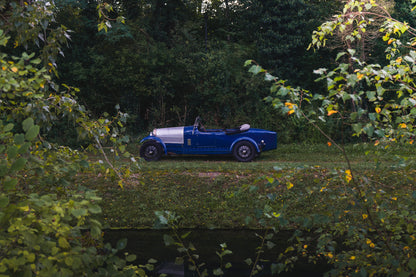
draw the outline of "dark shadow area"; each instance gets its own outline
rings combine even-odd
[[[185,245],[192,243],[197,250],[191,253],[199,255],[197,264],[205,263],[205,268],[208,268],[209,276],[214,276],[212,270],[217,269],[220,265],[220,260],[216,252],[221,252],[221,248],[220,244],[227,243],[227,249],[232,250],[232,254],[224,256],[223,264],[230,262],[233,266],[228,269],[223,269],[225,276],[240,276],[238,277],[250,276],[251,267],[244,261],[249,258],[254,262],[256,259],[256,250],[261,244],[261,240],[256,234],[263,236],[265,231],[261,230],[214,230],[199,229],[195,230],[181,230],[180,235],[192,231],[185,241]],[[150,257],[158,261],[155,271],[148,273],[151,276],[158,276],[163,273],[170,277],[189,276],[198,276],[195,272],[188,269],[188,265],[175,265],[175,259],[183,254],[179,253],[174,246],[165,246],[163,236],[172,233],[168,229],[164,230],[105,230],[105,241],[115,245],[119,239],[128,238],[127,248],[122,251],[130,254],[134,254],[138,257],[134,264],[146,264]],[[287,241],[291,236],[291,232],[281,232],[272,239],[275,246],[271,249],[263,248],[264,252],[260,257],[259,265],[263,268],[255,276],[272,276],[270,266],[280,253],[285,251],[288,244]],[[291,272],[283,272],[277,276],[321,276],[330,269],[330,266],[324,262],[317,264],[310,264],[305,261],[299,261]]]

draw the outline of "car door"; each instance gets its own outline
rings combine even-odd
[[[187,129],[185,133],[185,138],[184,153],[200,154],[211,153],[216,150],[216,136],[215,132],[205,131],[201,131],[196,128]]]

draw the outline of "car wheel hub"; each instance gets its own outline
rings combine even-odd
[[[250,148],[247,146],[241,146],[239,149],[239,154],[240,156],[245,158],[249,156],[250,154]]]
[[[154,156],[157,152],[157,150],[155,146],[150,146],[147,148],[146,155],[149,157]]]

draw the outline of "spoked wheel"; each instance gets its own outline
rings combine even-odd
[[[233,151],[233,155],[238,161],[243,162],[247,162],[251,161],[255,158],[256,154],[256,151],[254,147],[251,142],[245,141],[240,141],[234,146]]]
[[[156,161],[160,159],[163,153],[163,149],[160,143],[153,141],[147,141],[141,146],[140,151],[140,157],[144,158],[147,161]]]

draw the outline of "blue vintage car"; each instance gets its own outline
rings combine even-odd
[[[222,154],[232,154],[238,161],[245,162],[251,161],[263,151],[276,149],[277,143],[277,136],[276,132],[259,129],[250,128],[250,125],[246,124],[234,129],[205,129],[202,124],[200,117],[197,117],[193,126],[175,127],[154,129],[148,136],[141,140],[140,156],[147,161],[155,161],[160,159],[163,155],[174,154],[193,154],[202,155],[213,154],[217,155]]]

